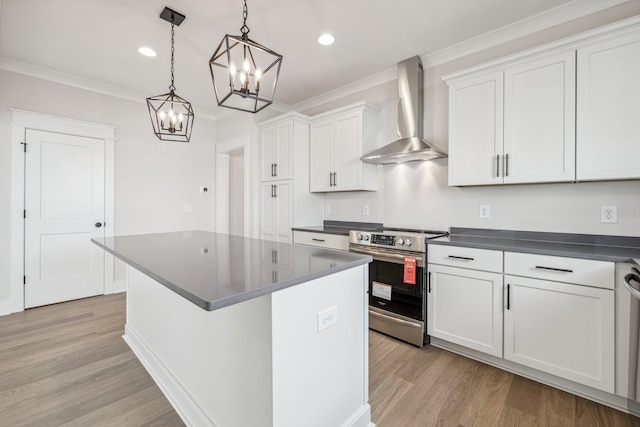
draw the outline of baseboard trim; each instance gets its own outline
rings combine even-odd
[[[215,423],[211,420],[183,386],[169,371],[161,361],[140,336],[128,323],[125,327],[125,334],[123,338],[148,372],[186,425],[197,427],[203,426],[212,427],[217,427]]]

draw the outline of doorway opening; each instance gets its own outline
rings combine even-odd
[[[249,170],[249,135],[216,145],[216,232],[249,237],[250,214],[249,203],[250,189]]]

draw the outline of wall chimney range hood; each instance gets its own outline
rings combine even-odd
[[[432,147],[429,143],[422,139],[423,129],[423,111],[424,95],[423,91],[424,75],[422,63],[419,55],[398,63],[398,76],[397,80],[398,88],[398,139],[387,145],[362,157],[361,160],[369,163],[380,164],[392,164],[413,161],[422,161],[448,157],[447,155]]]

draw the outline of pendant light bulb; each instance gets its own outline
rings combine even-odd
[[[255,74],[255,78],[256,82],[258,82],[262,76],[262,72],[260,68],[256,68]]]
[[[236,72],[236,68],[234,64],[232,63],[229,67],[229,71],[232,77],[235,78]]]
[[[250,64],[248,60],[249,59],[245,59],[243,63],[243,69],[247,74],[250,70]]]

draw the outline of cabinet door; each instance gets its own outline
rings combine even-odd
[[[261,165],[261,181],[267,181],[276,179],[275,176],[276,152],[277,136],[277,131],[276,126],[271,126],[267,128],[261,129],[260,133]]]
[[[334,171],[332,159],[334,126],[331,118],[311,124],[310,133],[310,162],[309,166],[310,174],[310,192],[324,192],[333,190],[333,178],[332,174]]]
[[[499,184],[503,182],[502,175],[502,161],[497,159],[503,155],[503,71],[496,71],[460,81],[451,85],[449,91],[449,185],[470,185]]]
[[[261,199],[260,222],[260,228],[261,238],[265,240],[277,240],[276,235],[276,219],[277,215],[275,198],[274,195],[275,193],[274,184],[270,183],[263,183],[261,186]]]
[[[428,272],[429,282],[427,286],[427,330],[429,335],[502,358],[502,306],[503,296],[502,275],[497,273],[490,273],[436,265],[430,265]]]
[[[281,124],[277,125],[276,132],[276,141],[275,178],[279,180],[284,179],[293,179],[293,121],[289,120]]]
[[[577,180],[594,180],[640,178],[640,68],[640,33],[592,44],[578,50],[577,80]]]
[[[339,191],[358,190],[363,188],[363,162],[359,159],[363,154],[363,121],[362,110],[358,110],[350,113],[344,114],[335,118],[334,159],[334,173],[335,171],[333,191]]]
[[[266,181],[286,179],[292,179],[293,175],[293,121],[287,119],[286,121],[270,126],[261,130],[260,134],[261,150],[261,180]]]
[[[275,185],[275,197],[273,198],[276,206],[275,230],[277,242],[292,243],[293,209],[293,190],[291,181],[279,181],[273,185]]]
[[[614,291],[583,286],[510,276],[505,276],[508,297],[504,313],[504,358],[549,373],[580,383],[612,393],[614,392]]]
[[[540,58],[506,69],[504,85],[504,126],[503,177],[505,183],[523,183],[573,181],[575,177],[575,51],[568,52]]]

